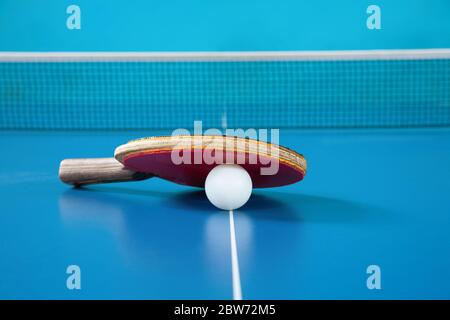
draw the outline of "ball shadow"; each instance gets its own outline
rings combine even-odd
[[[236,211],[243,212],[253,219],[276,220],[310,223],[319,223],[374,222],[384,222],[389,220],[389,215],[382,209],[370,205],[347,200],[315,195],[287,192],[257,189],[253,193],[247,204]],[[208,201],[203,189],[195,189],[179,192],[150,191],[116,186],[96,186],[94,187],[72,189],[73,192],[80,191],[80,196],[85,192],[90,192],[96,194],[120,195],[120,205],[126,208],[126,195],[136,196],[142,200],[146,198],[158,199],[160,205],[159,210],[171,210],[192,211],[198,213],[211,213],[219,211]],[[109,205],[113,205],[115,201],[110,201]],[[147,211],[155,211],[154,207]]]

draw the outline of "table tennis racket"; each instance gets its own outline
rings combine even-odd
[[[155,176],[180,184],[197,187],[204,187],[205,180],[209,172],[218,164],[232,163],[241,165],[249,174],[252,179],[254,188],[261,188],[281,186],[291,184],[302,180],[306,173],[306,161],[302,155],[292,150],[278,145],[252,139],[231,136],[185,135],[178,136],[165,136],[144,138],[131,141],[116,148],[113,158],[71,159],[65,159],[60,163],[59,176],[63,182],[76,186],[91,184],[143,180]],[[270,161],[278,161],[278,169],[275,174],[268,175],[260,173],[262,168],[267,168]],[[172,158],[172,151],[184,159],[191,159],[191,162],[175,163]],[[215,159],[215,163],[205,161],[207,153]],[[196,159],[202,159],[201,163],[195,163]]]

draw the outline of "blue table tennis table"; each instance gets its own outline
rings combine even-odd
[[[234,214],[243,299],[290,299],[343,298],[362,299],[449,298],[450,200],[447,193],[450,188],[450,130],[446,128],[424,129],[282,130],[279,138],[283,144],[303,153],[310,163],[304,182],[280,188],[255,190],[250,202]],[[0,192],[2,196],[1,232],[0,298],[76,299],[232,299],[232,279],[230,247],[230,228],[228,214],[217,210],[207,201],[203,190],[178,185],[155,178],[142,182],[122,183],[74,189],[60,182],[57,175],[59,161],[69,156],[85,157],[110,156],[116,145],[136,137],[162,134],[166,132],[25,132],[3,131],[0,137]],[[67,290],[66,267],[77,264],[81,270],[81,290]],[[381,290],[368,290],[366,267],[377,264],[381,270]]]
[[[66,158],[112,157],[116,147],[132,139],[156,135],[170,135],[175,128],[190,128],[195,120],[202,120],[204,128],[279,128],[279,143],[304,155],[308,162],[308,172],[303,182],[279,188],[254,190],[249,203],[234,213],[239,278],[243,299],[450,299],[450,48],[449,2],[434,0],[375,1],[376,8],[363,1],[289,1],[262,0],[216,2],[188,1],[171,2],[106,0],[69,2],[50,0],[31,1],[1,0],[0,13],[0,299],[235,299],[229,213],[215,209],[207,200],[203,190],[174,184],[154,177],[145,181],[72,188],[58,180],[59,162]],[[81,289],[69,289],[70,265],[79,267]],[[367,286],[374,267],[378,268],[378,289]],[[374,28],[372,14],[380,21]]]

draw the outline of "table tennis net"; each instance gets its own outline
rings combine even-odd
[[[450,122],[450,50],[433,50],[333,52],[185,53],[0,53],[0,129],[98,130],[191,128],[195,120],[203,120],[203,126],[221,128],[225,125],[230,128],[284,128],[449,126]]]

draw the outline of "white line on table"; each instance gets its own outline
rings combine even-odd
[[[232,273],[233,295],[233,300],[242,300],[242,292],[241,287],[239,267],[237,250],[235,230],[233,210],[229,210],[230,231],[231,251]]]

